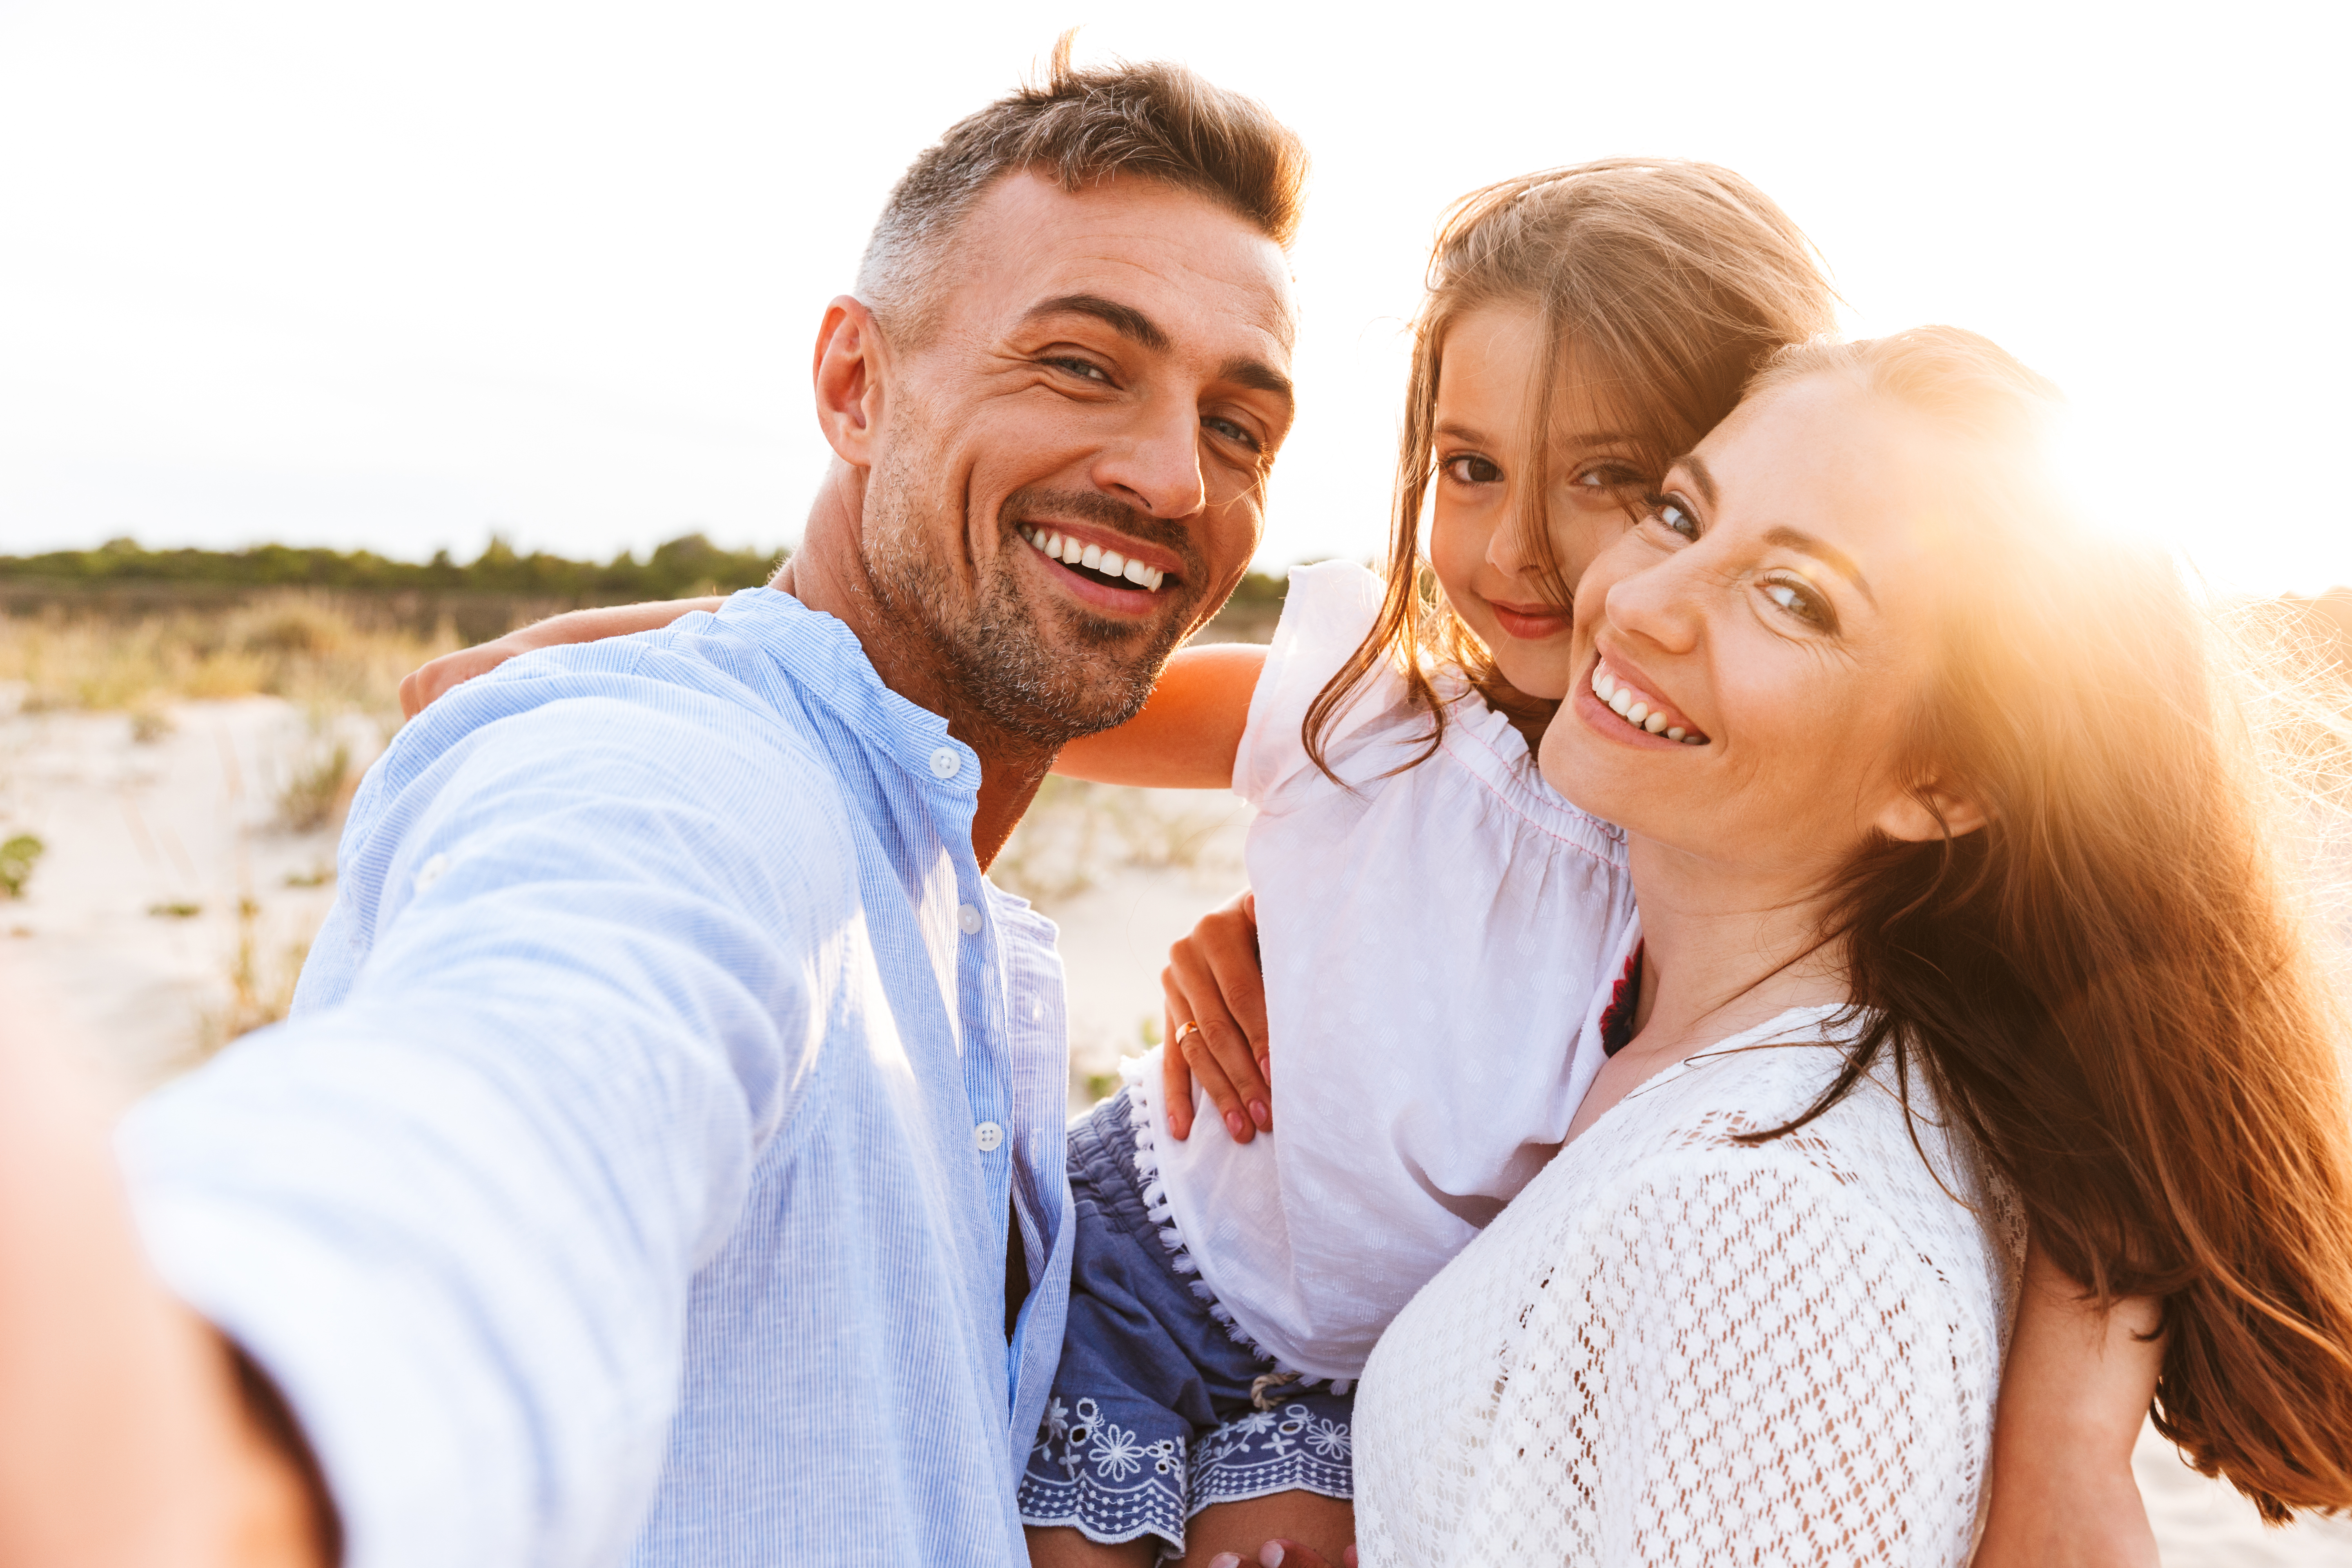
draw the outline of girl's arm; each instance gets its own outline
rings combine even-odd
[[[682,616],[697,611],[717,612],[725,599],[713,596],[577,610],[550,617],[487,642],[436,658],[404,678],[399,691],[404,718],[413,718],[439,695],[520,654],[542,647],[586,642],[665,627]]]
[[[2160,1305],[2151,1298],[2126,1298],[2103,1311],[2036,1248],[2030,1247],[2017,1323],[2003,1374],[1994,1436],[1990,1518],[1974,1564],[1982,1568],[2157,1568],[2158,1552],[2131,1467],[2131,1452],[2151,1403],[2163,1351],[2160,1324]]]
[[[1169,660],[1142,711],[1118,728],[1066,743],[1054,766],[1054,773],[1097,783],[1168,788],[1231,788],[1239,746],[1267,648],[1255,644],[1217,644],[1181,649]]]

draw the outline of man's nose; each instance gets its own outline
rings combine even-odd
[[[1177,520],[1200,512],[1207,502],[1200,447],[1202,437],[1198,413],[1188,405],[1179,408],[1171,399],[1167,406],[1147,406],[1130,426],[1104,448],[1095,466],[1095,479],[1104,489],[1123,496],[1151,516]]]

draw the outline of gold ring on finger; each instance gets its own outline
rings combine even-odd
[[[1179,1027],[1171,1042],[1174,1047],[1181,1049],[1183,1042],[1189,1035],[1202,1032],[1197,1021],[1189,1020]]]

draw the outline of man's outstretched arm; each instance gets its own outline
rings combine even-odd
[[[626,1550],[652,1492],[678,1393],[690,1280],[734,1225],[756,1152],[818,1080],[829,989],[824,965],[858,908],[839,826],[813,804],[808,763],[757,739],[757,717],[671,689],[646,706],[596,692],[554,703],[501,688],[477,702],[523,704],[436,751],[429,732],[388,757],[346,840],[340,914],[365,927],[365,957],[348,993],[233,1049],[133,1110],[119,1140],[142,1242],[163,1284],[247,1353],[278,1390],[325,1476],[352,1568],[608,1560]]]
[[[164,1290],[142,1257],[96,1106],[62,1056],[63,1029],[27,975],[0,973],[0,1564],[131,1568],[173,1563],[205,1568],[332,1568],[339,1556],[335,1518],[306,1447],[272,1388],[217,1332]]]

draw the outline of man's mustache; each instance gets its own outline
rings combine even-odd
[[[1091,522],[1119,531],[1133,539],[1165,547],[1184,563],[1179,576],[1194,588],[1205,585],[1208,577],[1194,532],[1183,524],[1157,518],[1098,492],[1027,487],[1009,494],[999,508],[1000,525],[1008,535],[1018,524],[1064,520]]]

